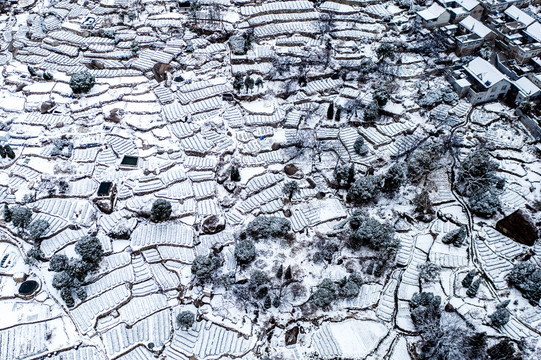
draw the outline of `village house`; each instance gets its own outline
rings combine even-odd
[[[434,2],[431,6],[426,9],[417,12],[417,18],[422,24],[426,28],[431,28],[443,26],[448,24],[450,20],[450,13],[444,7]]]
[[[477,57],[466,65],[447,74],[448,79],[460,96],[466,96],[473,105],[496,100],[507,94],[511,87],[509,79],[487,61],[479,57]]]
[[[503,13],[498,13],[489,15],[488,20],[488,26],[492,28],[495,32],[500,46],[506,50],[509,57],[514,57],[520,65],[526,63],[531,59],[541,54],[541,24],[529,15],[515,6],[511,6]]]
[[[497,11],[501,12],[512,6],[518,6],[522,7],[530,3],[530,0],[480,0],[481,5],[485,8],[488,13],[491,13]]]
[[[480,3],[476,0],[438,0],[438,3],[446,9],[450,14],[450,23],[457,23],[459,22],[468,16],[471,16],[477,19],[480,19],[483,13],[484,9]]]
[[[493,41],[495,37],[495,33],[478,20],[471,16],[468,16],[459,23],[455,38],[457,49],[457,54],[462,56],[471,54],[479,49],[484,45]]]

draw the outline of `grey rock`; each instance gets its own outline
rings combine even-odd
[[[214,234],[219,232],[225,229],[225,219],[216,215],[211,215],[204,220],[202,224],[202,231],[206,234]]]

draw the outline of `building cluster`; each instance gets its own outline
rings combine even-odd
[[[455,50],[460,57],[481,55],[462,66],[456,66],[448,72],[448,79],[459,94],[467,97],[472,104],[477,104],[492,101],[506,97],[517,104],[530,101],[539,103],[541,96],[541,18],[526,8],[537,1],[489,1],[465,0],[453,1],[439,0],[425,9],[417,12],[417,18],[425,28],[434,29],[434,33],[444,42],[446,46]]]

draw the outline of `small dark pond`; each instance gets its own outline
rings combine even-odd
[[[33,293],[38,287],[39,286],[38,282],[37,282],[33,280],[29,280],[22,283],[19,288],[19,294],[24,295],[29,295]]]

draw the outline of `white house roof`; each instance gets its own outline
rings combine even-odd
[[[523,76],[514,82],[514,84],[518,87],[520,91],[529,96],[538,92],[541,91],[535,84],[525,77]]]
[[[527,28],[524,32],[528,35],[534,39],[538,42],[541,42],[541,23],[540,23],[536,21],[527,27]]]
[[[521,23],[527,26],[534,22],[535,20],[530,16],[524,12],[513,5],[513,6],[509,7],[504,13],[516,21]]]
[[[503,80],[508,80],[505,76],[492,65],[487,61],[479,57],[477,57],[465,66],[464,67],[466,71],[467,71],[483,85],[484,87],[489,88],[495,84]]]
[[[491,30],[482,23],[476,19],[471,16],[467,16],[466,18],[462,20],[459,24],[471,32],[477,35],[481,38],[483,38],[487,36],[487,35],[491,33]]]
[[[446,9],[436,3],[433,3],[430,7],[424,10],[417,12],[417,14],[423,18],[423,19],[428,21],[430,20],[434,20],[438,18],[445,12],[446,12]]]
[[[473,10],[475,7],[479,5],[479,2],[476,0],[454,0],[459,4],[465,9],[469,11]]]

